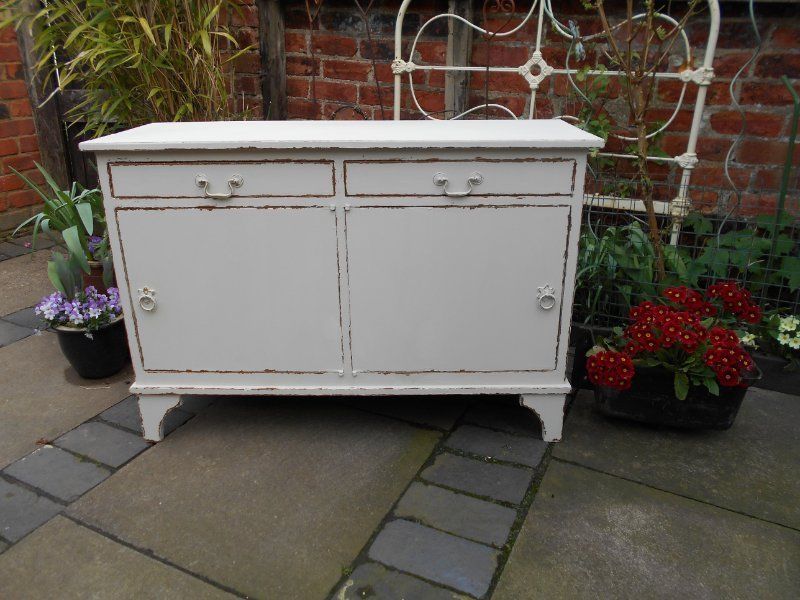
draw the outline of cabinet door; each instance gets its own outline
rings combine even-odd
[[[182,208],[130,208],[117,209],[125,279],[133,302],[134,321],[145,370],[160,371],[257,372],[334,372],[343,368],[337,248],[336,215],[324,208],[235,207],[214,209]],[[146,286],[154,290],[155,309],[147,312],[140,304],[138,290]]]
[[[425,372],[467,372],[546,371],[555,369],[561,312],[570,208],[566,206],[524,206],[490,207],[449,206],[445,207],[352,208],[346,218],[353,369],[357,371],[394,373]],[[539,287],[552,286],[554,295],[539,299]]]

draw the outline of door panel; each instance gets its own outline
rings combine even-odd
[[[335,212],[321,208],[232,207],[216,209],[179,208],[117,208],[126,281],[130,291],[145,370],[261,372],[335,372],[342,368],[342,349]],[[155,290],[156,309],[149,312],[140,308],[137,290],[146,286]]]
[[[570,207],[566,206],[351,208],[346,218],[353,368],[359,372],[462,372],[543,371],[555,369]],[[537,297],[539,286],[552,285],[556,302],[548,311],[542,308]]]

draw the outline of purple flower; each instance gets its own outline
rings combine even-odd
[[[87,241],[88,250],[92,257],[96,259],[95,253],[101,246],[104,239],[100,236],[90,236]]]
[[[35,313],[41,317],[50,326],[64,325],[79,328],[85,328],[90,332],[110,322],[123,312],[119,304],[119,289],[110,287],[107,294],[100,294],[95,287],[89,286],[70,300],[62,292],[56,292],[43,298],[35,308]]]

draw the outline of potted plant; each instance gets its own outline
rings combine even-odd
[[[92,285],[102,292],[114,282],[113,264],[108,241],[102,195],[99,189],[87,189],[74,181],[69,190],[62,190],[46,170],[36,162],[37,168],[43,177],[49,190],[43,189],[24,175],[11,168],[25,183],[39,195],[44,204],[42,211],[31,217],[18,226],[12,235],[27,227],[32,225],[32,249],[35,250],[38,236],[44,231],[58,246],[69,253],[75,260],[82,273],[83,287]],[[61,236],[54,236],[52,232],[58,232]]]
[[[62,351],[72,366],[80,376],[89,379],[99,379],[115,374],[123,368],[129,359],[129,353],[125,333],[118,289],[113,287],[108,288],[107,293],[101,293],[91,285],[70,296],[60,290],[43,298],[35,308],[35,313],[41,317],[45,324],[55,331]]]
[[[800,315],[783,315],[775,313],[764,319],[762,331],[758,335],[750,333],[742,338],[742,344],[754,350],[753,357],[763,374],[762,380],[758,386],[768,389],[793,394],[800,394]]]
[[[760,308],[751,302],[750,293],[733,282],[722,282],[709,287],[704,294],[684,286],[666,289],[658,302],[644,301],[630,311],[632,323],[625,328],[615,328],[613,336],[591,350],[587,362],[588,375],[595,388],[596,405],[601,413],[647,423],[688,428],[727,429],[732,426],[748,387],[760,377],[760,372],[740,341],[762,317]]]

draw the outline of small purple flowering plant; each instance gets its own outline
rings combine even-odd
[[[68,298],[63,292],[57,291],[43,298],[34,310],[48,326],[53,327],[59,326],[80,329],[84,329],[88,332],[94,331],[104,325],[113,321],[122,314],[118,288],[110,287],[105,294],[98,293],[97,289],[93,286],[89,286],[77,293],[72,298]]]

